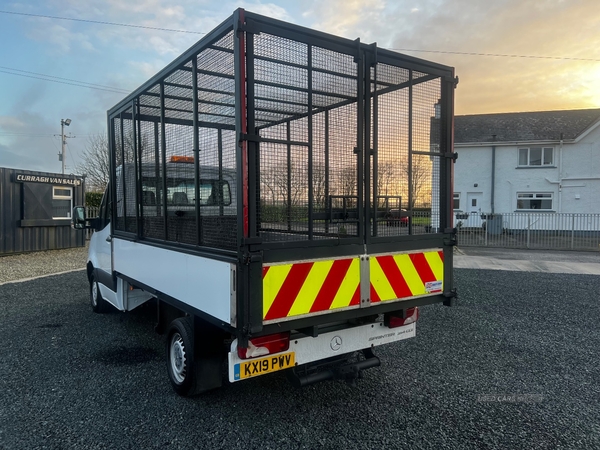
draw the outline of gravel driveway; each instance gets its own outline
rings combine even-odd
[[[322,383],[302,389],[293,388],[282,373],[237,383],[193,399],[182,399],[173,393],[167,379],[162,338],[153,333],[152,309],[144,306],[130,313],[92,314],[87,302],[88,284],[82,271],[0,286],[0,449],[172,448],[177,449],[285,449],[508,448],[587,449],[600,448],[600,369],[598,364],[600,304],[597,299],[600,288],[599,276],[472,270],[456,270],[460,299],[458,307],[424,306],[416,338],[379,348],[382,366],[365,372],[354,386],[340,381]]]
[[[75,270],[84,269],[86,265],[88,252],[87,243],[85,247],[27,253],[23,254],[4,256],[0,256],[0,284],[13,281],[26,279]]]

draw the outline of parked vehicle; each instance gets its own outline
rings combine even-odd
[[[407,227],[409,222],[408,214],[406,209],[391,209],[386,216],[386,224],[389,226],[396,226]]]
[[[109,111],[110,181],[97,218],[87,219],[83,207],[74,208],[73,220],[75,228],[93,227],[87,267],[93,311],[101,312],[109,306],[127,312],[148,301],[157,302],[157,330],[166,336],[167,370],[174,390],[181,395],[192,395],[221,386],[223,364],[231,383],[285,369],[299,386],[335,377],[354,378],[363,370],[380,364],[373,348],[415,336],[420,306],[437,303],[452,304],[455,298],[452,273],[452,247],[456,242],[452,222],[452,124],[454,73],[452,68],[278,21],[240,9],[198,43]],[[386,196],[421,198],[439,205],[440,232],[417,235],[415,229],[400,233],[385,227],[385,211],[379,210],[381,184],[386,182]],[[411,182],[394,176],[399,161],[409,161],[432,188],[417,192]]]

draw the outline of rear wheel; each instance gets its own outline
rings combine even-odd
[[[186,317],[176,319],[171,323],[167,339],[167,368],[170,380],[174,389],[179,395],[186,396],[190,396],[198,393],[196,387],[196,376],[194,356],[193,335],[191,320]]]
[[[101,294],[98,282],[96,280],[93,274],[90,277],[90,301],[92,309],[95,313],[103,313],[107,311],[107,306],[108,306],[106,302],[103,298]]]
[[[201,329],[196,337],[194,333],[194,329],[191,317],[181,317],[173,321],[169,327],[166,343],[167,363],[167,369],[170,381],[176,393],[182,396],[192,396],[222,386],[221,366],[223,358],[222,341],[219,334],[211,333],[205,334]],[[195,339],[200,339],[201,348],[195,350]],[[216,345],[215,342],[222,345]]]

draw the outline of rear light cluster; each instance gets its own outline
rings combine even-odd
[[[387,326],[390,328],[394,328],[414,323],[418,320],[419,312],[418,307],[409,308],[405,310],[404,317],[394,315],[390,315],[387,319]]]
[[[237,348],[239,359],[248,359],[286,351],[289,349],[290,339],[290,332],[280,333],[254,338],[249,340],[248,348]]]

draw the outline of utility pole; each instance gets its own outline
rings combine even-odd
[[[66,118],[68,119],[61,119],[61,135],[62,149],[60,157],[62,164],[62,173],[64,176],[65,172],[65,157],[66,141],[66,137],[64,133],[64,125],[69,126],[71,122],[71,119]]]

